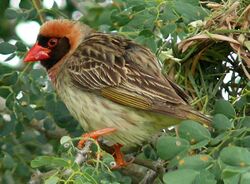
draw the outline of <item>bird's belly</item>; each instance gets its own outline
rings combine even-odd
[[[71,113],[80,123],[84,129],[84,130],[89,131],[96,130],[109,127],[113,127],[117,129],[117,132],[110,134],[112,135],[105,136],[105,138],[112,143],[119,143],[129,147],[133,147],[141,144],[148,139],[157,131],[160,129],[156,129],[152,122],[146,117],[146,113],[139,112],[134,109],[115,103],[102,97],[92,93],[83,91],[73,87],[64,87],[63,94],[61,89],[60,91],[60,95],[68,109]]]

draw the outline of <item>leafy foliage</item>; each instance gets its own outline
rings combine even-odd
[[[136,154],[136,159],[144,160],[139,164],[153,169],[156,162],[160,161],[160,167],[164,169],[154,182],[182,184],[184,179],[186,184],[193,183],[212,184],[217,183],[234,184],[238,183],[243,184],[249,183],[250,163],[250,107],[250,85],[247,70],[249,55],[241,53],[249,53],[249,23],[245,20],[249,11],[249,0],[223,2],[225,4],[209,3],[205,4],[196,0],[172,0],[168,1],[158,0],[147,1],[137,0],[116,0],[112,2],[87,1],[82,3],[77,1],[67,1],[66,7],[60,7],[55,2],[51,9],[43,8],[39,1],[20,0],[19,8],[11,7],[9,0],[2,0],[0,8],[0,54],[6,58],[0,64],[0,144],[1,148],[0,183],[26,183],[30,181],[43,181],[48,184],[53,183],[128,183],[141,181],[148,168],[136,164],[123,170],[115,171],[111,169],[114,160],[112,156],[104,151],[93,141],[92,145],[86,161],[80,164],[75,162],[79,151],[74,145],[83,131],[54,92],[45,70],[36,64],[20,65],[16,67],[5,64],[16,57],[20,59],[25,55],[28,47],[16,33],[14,28],[21,22],[35,21],[40,22],[47,18],[77,18],[81,21],[100,31],[120,34],[148,47],[156,54],[163,66],[163,72],[167,73],[190,94],[193,99],[192,104],[198,109],[213,116],[212,127],[208,128],[190,120],[183,121],[176,131],[167,129],[160,137],[144,145]],[[237,48],[241,52],[236,54],[231,39],[237,40],[240,44]],[[194,36],[205,35],[210,35],[206,40]],[[225,22],[230,24],[231,28],[225,31]],[[178,45],[179,39],[184,40]],[[226,96],[228,100],[222,98]]]

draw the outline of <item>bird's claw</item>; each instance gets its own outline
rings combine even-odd
[[[116,131],[118,129],[114,128],[104,128],[104,129],[93,131],[89,133],[86,133],[82,135],[82,139],[78,142],[78,148],[81,149],[82,149],[87,140],[91,138],[97,140],[99,137],[110,134]],[[134,159],[132,159],[128,162],[124,160],[124,156],[120,149],[124,145],[122,145],[118,143],[113,145],[114,150],[114,154],[113,155],[115,159],[115,163],[114,166],[111,167],[111,169],[118,169],[124,167],[125,167],[134,161]]]
[[[103,129],[102,129],[90,132],[91,133],[86,133],[82,135],[82,139],[78,142],[78,146],[76,146],[80,149],[82,149],[86,141],[90,138],[97,140],[99,137],[110,134],[117,130],[116,128],[105,128]]]
[[[115,153],[114,151],[115,165],[112,166],[111,169],[119,169],[123,167],[125,167],[130,164],[135,160],[133,159],[132,159],[128,162],[124,160],[124,154],[120,151],[122,150],[120,150],[123,145],[122,145],[118,143],[119,144],[115,144],[113,145],[114,149]]]

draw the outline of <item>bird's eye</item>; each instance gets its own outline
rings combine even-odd
[[[51,38],[48,42],[48,46],[51,48],[55,47],[57,45],[58,41],[59,40],[55,38]]]

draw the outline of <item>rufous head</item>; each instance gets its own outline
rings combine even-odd
[[[49,69],[53,66],[67,54],[74,51],[78,46],[82,40],[84,33],[84,29],[83,25],[78,22],[64,19],[59,20],[54,20],[48,21],[41,26],[40,31],[35,44],[29,51],[24,59],[24,62],[30,62],[41,61],[41,63],[45,68]]]

